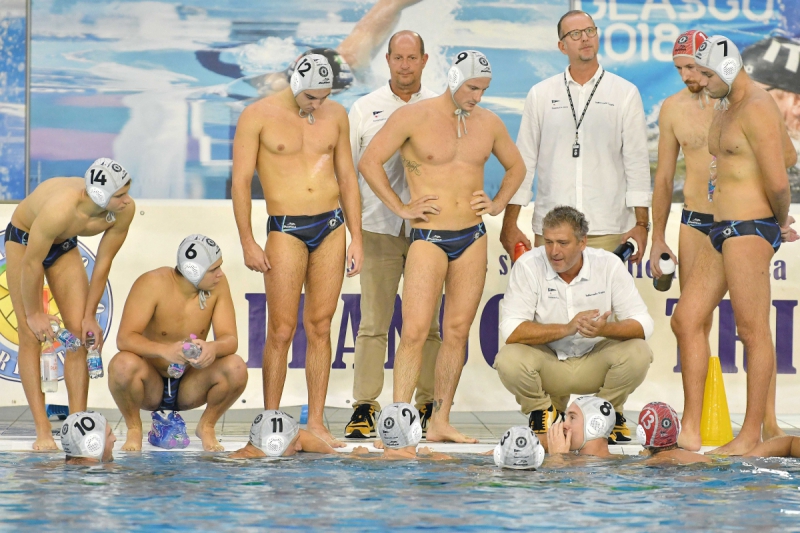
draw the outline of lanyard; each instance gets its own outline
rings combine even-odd
[[[568,96],[569,102],[576,128],[575,141],[572,150],[572,155],[575,159],[580,156],[580,145],[578,142],[578,131],[591,101],[596,90],[603,78],[605,71],[603,71],[600,77],[594,86],[586,103],[582,113],[580,119],[577,118],[574,107],[565,72],[564,74],[564,81]]]

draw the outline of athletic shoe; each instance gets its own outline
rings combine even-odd
[[[621,412],[616,412],[616,422],[611,434],[608,439],[608,444],[617,444],[625,442],[630,442],[632,439],[630,430],[626,423],[626,419]]]
[[[560,413],[551,405],[547,410],[535,410],[530,412],[529,419],[529,426],[534,433],[538,435],[542,434],[546,434],[551,426],[558,421],[560,417],[563,421],[563,415]]]
[[[375,408],[370,404],[365,403],[356,406],[350,420],[345,429],[345,438],[366,439],[376,437],[375,426]]]
[[[173,412],[164,417],[162,412],[155,411],[151,413],[153,422],[152,427],[148,435],[148,441],[151,445],[165,449],[182,448],[186,448],[190,443],[185,424],[181,416],[177,412]]]
[[[422,430],[422,435],[424,439],[427,435],[427,427],[433,412],[433,403],[431,402],[423,405],[421,409],[419,409],[420,423]]]

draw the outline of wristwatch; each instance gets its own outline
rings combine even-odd
[[[651,224],[649,221],[645,223],[645,222],[636,221],[636,226],[641,226],[645,228],[647,232],[649,232],[651,228]]]

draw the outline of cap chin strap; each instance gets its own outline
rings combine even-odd
[[[110,223],[114,223],[116,220],[115,214],[113,212],[109,211],[106,216],[105,218],[106,222]]]
[[[204,310],[206,306],[206,301],[210,296],[211,295],[210,291],[200,290],[199,291],[199,300],[200,310]]]
[[[454,113],[457,117],[457,130],[458,138],[462,138],[461,129],[461,125],[463,122],[464,134],[468,134],[466,122],[466,117],[470,116],[470,113],[465,111],[459,107],[455,100],[454,95],[451,90],[451,98],[456,106]]]
[[[726,93],[726,96],[716,101],[715,106],[714,105],[715,110],[726,111],[728,110],[729,106],[729,101]]]
[[[305,113],[303,109],[299,109],[299,116],[302,118],[306,118],[307,116],[309,124],[314,124],[315,120],[313,116],[313,113]]]

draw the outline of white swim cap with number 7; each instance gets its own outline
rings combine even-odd
[[[196,287],[197,287],[210,267],[221,258],[221,251],[219,246],[211,239],[201,234],[194,234],[185,238],[180,244],[177,255],[177,266],[182,275]]]
[[[109,158],[99,158],[89,168],[84,175],[85,183],[85,187],[88,195],[100,208],[106,208],[112,197],[117,192],[130,182],[130,177],[127,171],[117,162]]]

